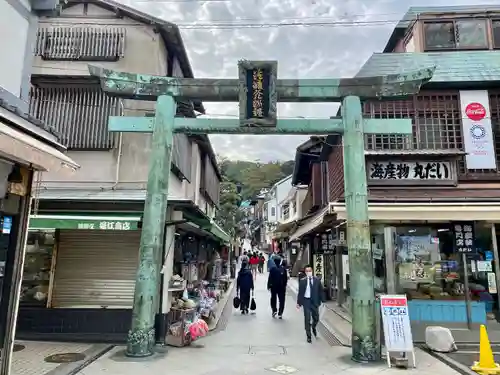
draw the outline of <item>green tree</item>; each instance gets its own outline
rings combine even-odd
[[[238,193],[236,184],[228,179],[226,176],[223,176],[223,182],[221,183],[219,209],[216,215],[215,220],[233,239],[236,233],[238,225],[244,217],[244,213],[239,208],[241,197]]]

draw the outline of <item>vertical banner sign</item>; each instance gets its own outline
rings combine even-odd
[[[453,236],[454,240],[455,252],[462,253],[471,254],[476,252],[475,241],[474,222],[467,222],[452,222]]]
[[[315,254],[314,257],[314,273],[321,281],[324,286],[325,281],[324,272],[324,258],[323,254]]]
[[[415,359],[411,328],[409,314],[408,304],[406,296],[402,295],[381,295],[380,300],[384,336],[387,355],[387,360],[390,368],[391,366],[389,353],[394,352],[404,352],[413,354],[413,364],[415,368]]]
[[[467,90],[460,92],[463,137],[466,156],[466,163],[467,169],[496,169],[496,162],[493,133],[492,134],[491,113],[489,103],[488,91],[484,90]]]
[[[273,61],[247,61],[246,60],[238,62],[240,92],[239,97],[240,125],[245,126],[254,126],[275,127],[277,122],[277,95],[276,91],[277,69],[277,62]]]

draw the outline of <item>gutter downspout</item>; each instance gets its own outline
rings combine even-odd
[[[114,182],[111,188],[111,190],[115,190],[119,182],[120,166],[121,162],[122,150],[123,136],[123,132],[119,132],[119,139],[117,160],[117,164],[115,170],[115,177]],[[123,102],[121,99],[120,101],[121,111],[121,112],[123,116],[124,108]]]

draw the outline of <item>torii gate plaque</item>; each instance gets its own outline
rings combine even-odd
[[[432,78],[434,67],[404,74],[350,79],[324,79],[278,80],[276,61],[240,61],[239,66],[239,79],[192,79],[145,75],[115,71],[89,66],[90,74],[100,77],[102,89],[110,95],[130,99],[157,101],[155,117],[110,117],[108,130],[119,132],[148,132],[153,134],[144,214],[134,300],[132,325],[128,336],[127,355],[133,357],[145,357],[153,354],[155,341],[154,320],[159,292],[160,265],[156,260],[161,258],[163,232],[165,228],[173,133],[206,134],[220,133],[233,134],[344,134],[344,161],[345,199],[347,214],[347,238],[351,279],[352,315],[352,359],[361,363],[380,360],[380,344],[376,338],[376,311],[368,211],[367,182],[364,149],[364,134],[412,134],[411,119],[363,119],[360,100],[402,97],[416,94],[424,83]],[[176,98],[217,102],[240,102],[240,119],[176,118]],[[289,102],[342,102],[341,117],[322,119],[277,119],[276,112],[276,101]]]

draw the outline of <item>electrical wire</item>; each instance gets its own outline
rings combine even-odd
[[[345,27],[362,27],[385,26],[392,25],[400,21],[398,18],[391,20],[349,21],[301,21],[275,22],[245,22],[223,21],[201,23],[197,22],[192,22],[188,23],[180,21],[171,22],[178,28],[188,30],[220,30],[263,29],[289,27],[322,27],[326,28]],[[55,20],[52,26],[67,25],[75,27],[84,26],[105,26],[109,27],[124,26],[130,26],[130,24],[95,22],[74,22],[63,20]],[[144,26],[138,23],[137,25]]]

